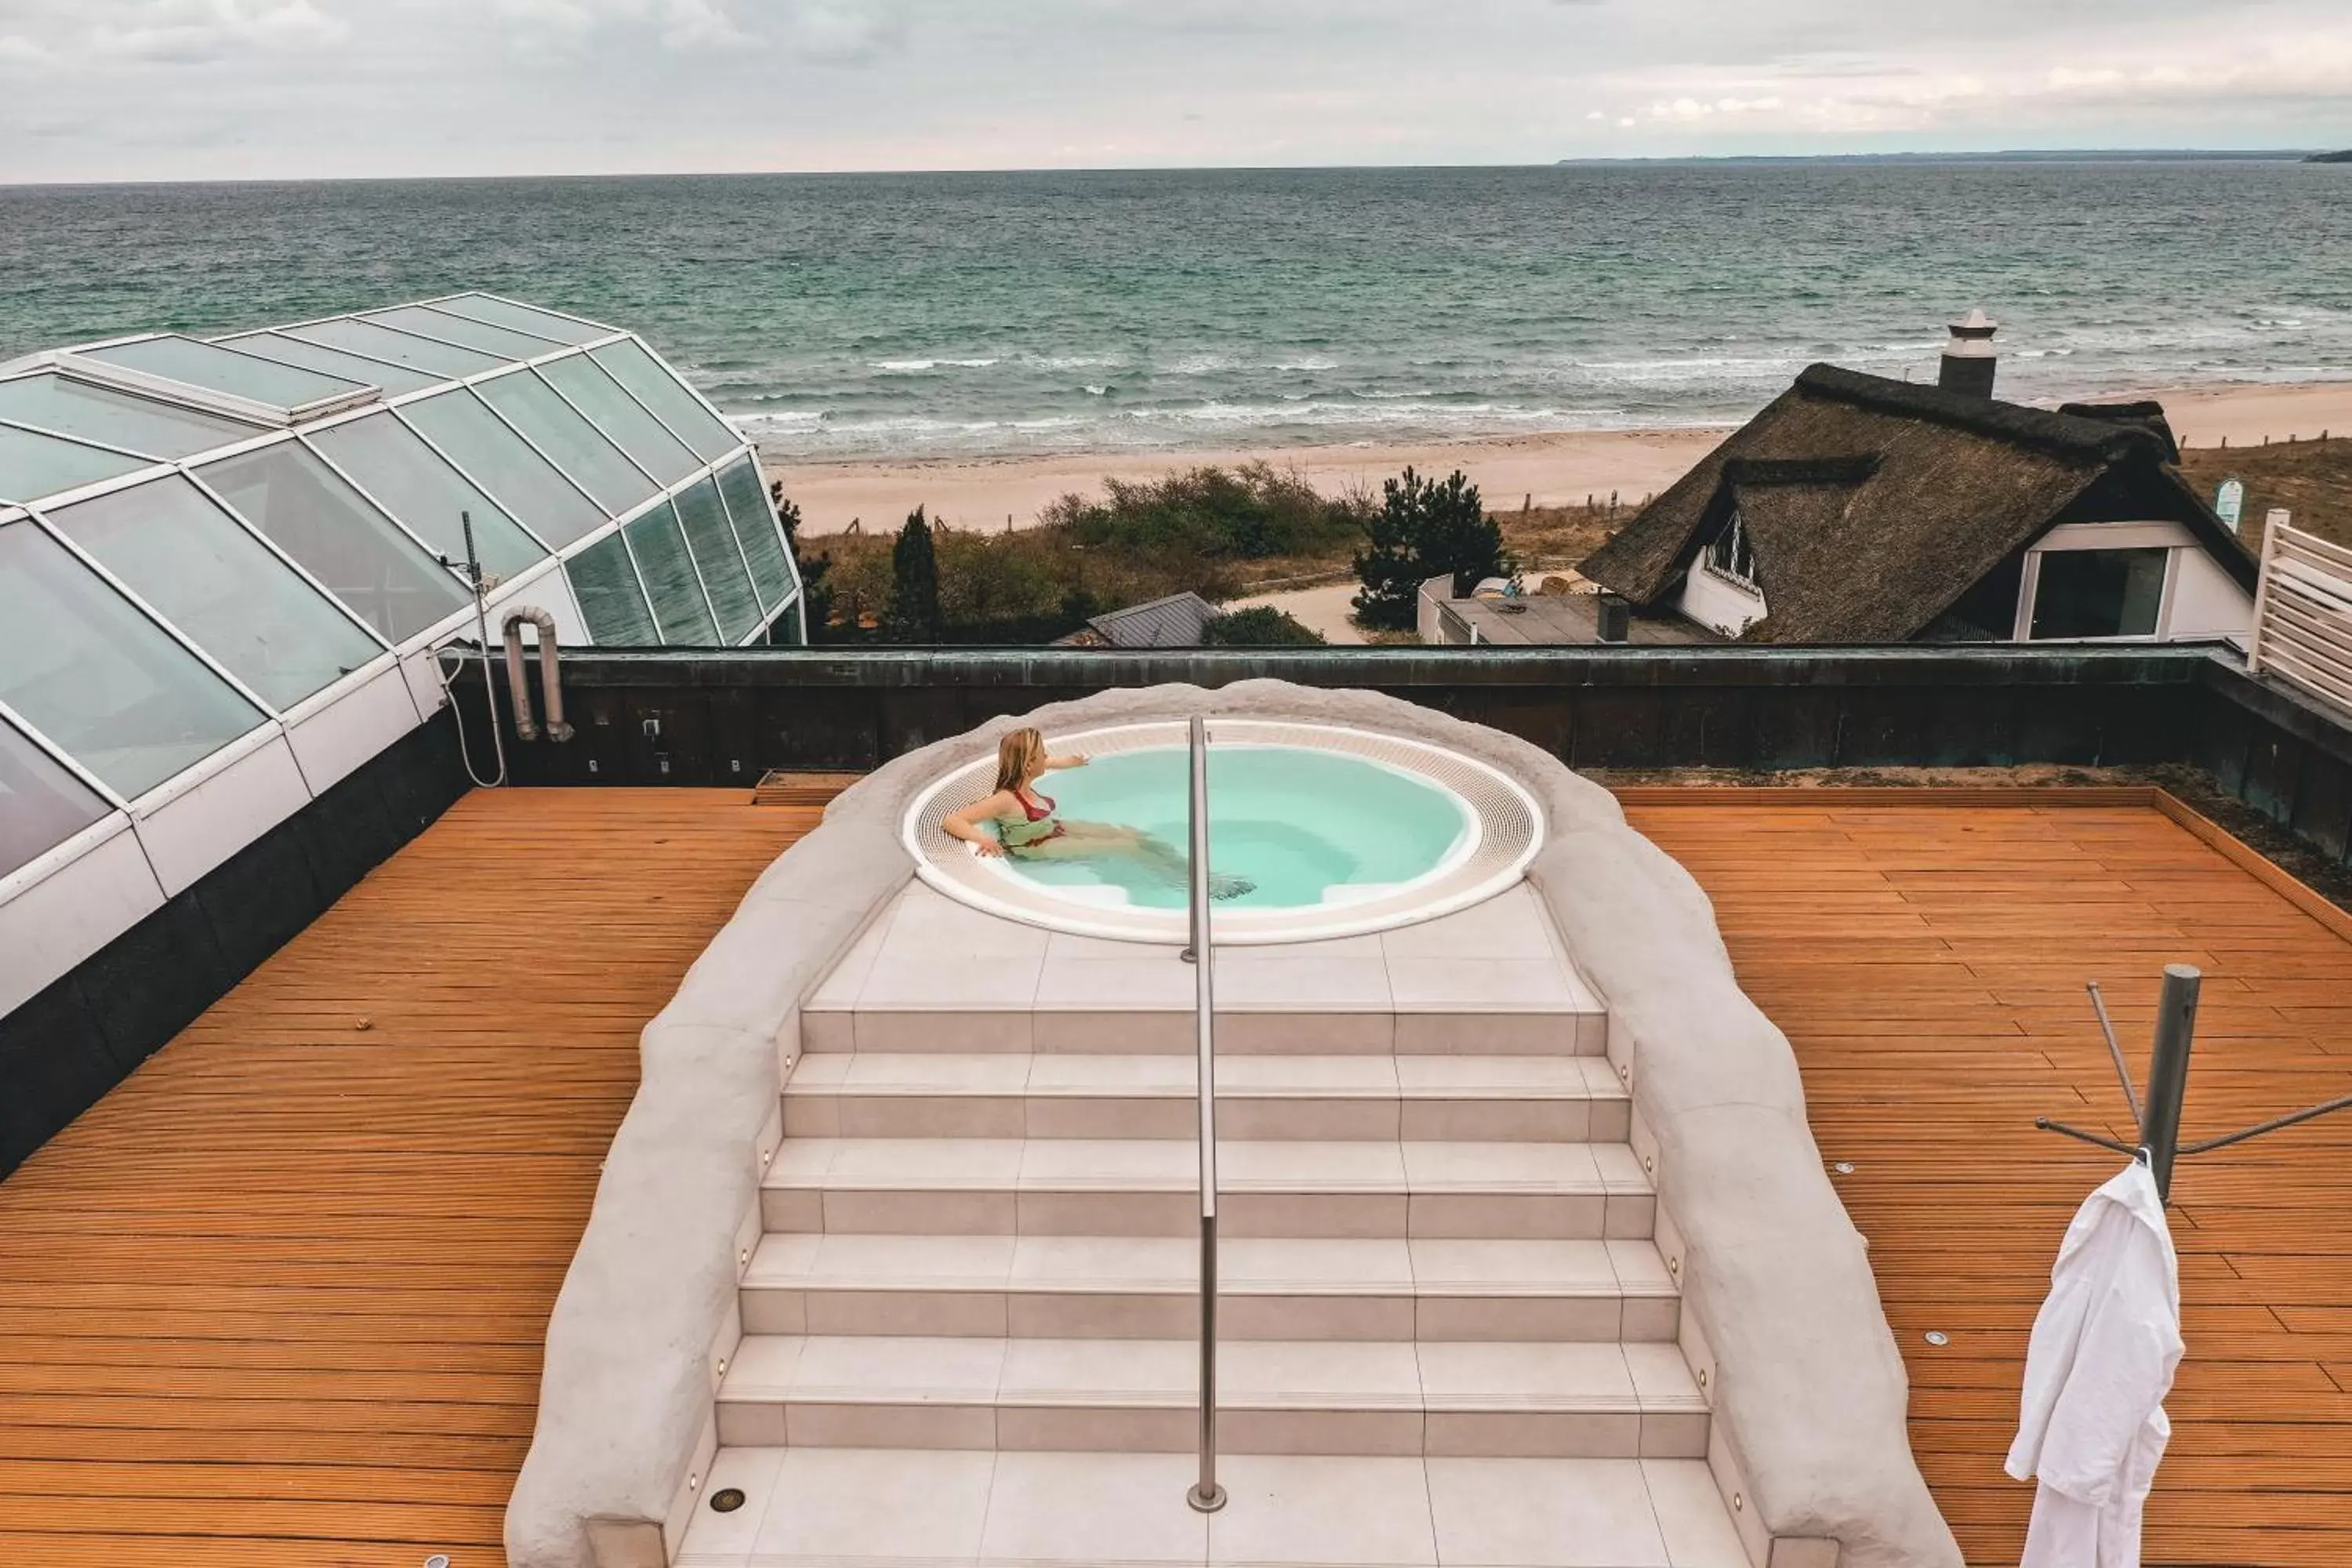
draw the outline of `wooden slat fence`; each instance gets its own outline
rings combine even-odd
[[[2271,527],[2264,542],[2249,668],[2286,682],[2347,716],[2352,716],[2352,550],[2284,525]]]

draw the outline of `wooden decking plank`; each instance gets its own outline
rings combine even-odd
[[[764,865],[818,819],[815,801],[752,811],[742,791],[478,791],[366,880],[11,1177],[0,1194],[0,1562],[53,1568],[380,1568],[448,1551],[467,1566],[502,1563],[501,1513],[531,1429],[546,1316],[592,1202],[602,1155],[637,1082],[637,1035]]]
[[[2163,963],[2199,963],[2207,976],[2185,1125],[2194,1137],[2352,1091],[2352,946],[2314,895],[2181,817],[2160,794],[2072,809],[2054,802],[2023,811],[1923,790],[1841,808],[1822,791],[1648,790],[1629,800],[1629,818],[1691,868],[1715,902],[1741,984],[1792,1039],[1824,1156],[1857,1165],[1835,1183],[1870,1250],[1890,1322],[1912,1375],[1912,1439],[1924,1473],[1972,1564],[2015,1563],[2032,1492],[1999,1470],[2013,1430],[2025,1341],[2067,1218],[2116,1162],[2032,1131],[2038,1113],[2121,1134],[2127,1119],[2082,985],[2098,978],[2137,1072],[2142,1073]],[[2339,1217],[2352,1127],[2326,1123],[2184,1163],[2174,1185],[2188,1352],[2172,1403],[2174,1442],[2148,1512],[2147,1563],[2332,1568],[2352,1560],[2352,1251]]]

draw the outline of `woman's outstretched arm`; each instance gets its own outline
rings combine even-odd
[[[980,825],[984,821],[1014,814],[1022,809],[1010,791],[999,791],[948,816],[942,823],[943,829],[951,837],[973,845],[982,858],[1000,858],[1004,852],[1002,842]]]
[[[1091,759],[1087,753],[1071,753],[1061,756],[1052,756],[1045,759],[1044,766],[1046,771],[1059,771],[1087,766]]]

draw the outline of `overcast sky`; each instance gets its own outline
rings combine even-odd
[[[0,182],[557,173],[1551,162],[1561,157],[2053,147],[2352,145],[2352,0],[0,0]]]

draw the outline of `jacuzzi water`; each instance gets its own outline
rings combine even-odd
[[[1292,909],[1348,902],[1432,873],[1475,832],[1465,803],[1447,789],[1363,758],[1303,746],[1219,744],[1209,751],[1211,868],[1221,877],[1238,877],[1253,884],[1248,892],[1218,902],[1219,909]],[[1183,747],[1155,747],[1115,753],[1041,779],[1037,792],[1053,797],[1062,820],[1137,826],[1183,852],[1188,842],[1189,754]],[[1061,861],[1011,858],[996,863],[1040,884],[1066,891],[1118,889],[1130,906],[1181,910],[1189,898],[1185,884],[1124,856]]]

